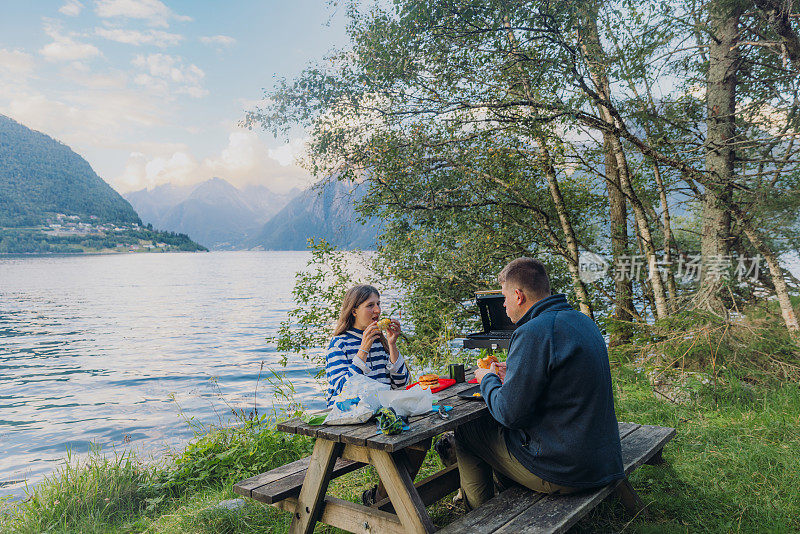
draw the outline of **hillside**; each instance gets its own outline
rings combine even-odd
[[[358,185],[344,183],[336,181],[329,181],[323,185],[307,190],[293,200],[288,205],[265,224],[255,239],[248,243],[251,248],[271,250],[306,250],[309,237],[322,238],[342,249],[360,248],[365,250],[374,249],[380,221],[373,218],[363,225],[358,222],[354,205],[365,193]]]
[[[94,172],[88,162],[65,145],[42,133],[30,129],[5,116],[0,115],[0,227],[27,227],[45,223],[51,215],[58,213],[70,216],[96,217],[99,222],[141,224],[139,217],[130,204],[115,191]]]
[[[152,226],[144,227],[134,208],[95,173],[87,161],[65,145],[42,133],[34,131],[0,114],[0,254],[36,254],[65,253],[197,251],[206,250],[183,234],[154,230]]]

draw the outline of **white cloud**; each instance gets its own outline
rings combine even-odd
[[[217,35],[213,36],[204,36],[199,39],[203,44],[220,47],[227,47],[232,46],[237,42],[234,38],[224,35]]]
[[[96,28],[95,33],[99,36],[117,42],[136,46],[147,45],[154,45],[162,48],[179,44],[184,38],[181,34],[170,33],[159,30],[149,30],[144,32],[136,30],[131,30],[119,28]]]
[[[139,19],[146,20],[151,26],[168,28],[170,19],[181,21],[191,21],[191,17],[178,15],[159,0],[96,0],[96,14],[102,18],[114,18],[118,17]]]
[[[183,148],[166,155],[163,150],[167,145],[140,146],[140,150],[131,153],[122,174],[111,182],[117,190],[124,192],[153,187],[167,183],[182,185],[197,183],[216,177],[222,178],[238,187],[254,184],[264,185],[277,192],[285,192],[294,187],[306,188],[313,182],[308,172],[292,164],[284,165],[273,155],[293,153],[303,144],[304,140],[296,139],[276,150],[270,150],[256,134],[248,130],[237,129],[229,133],[227,146],[216,155],[199,162]]]
[[[152,188],[158,185],[169,183],[176,185],[185,185],[196,182],[198,164],[192,156],[184,152],[176,152],[168,157],[157,157],[149,159],[144,153],[135,152],[130,154],[122,175],[112,183],[117,189],[123,191],[130,191],[145,188]]]
[[[70,16],[78,16],[84,7],[82,3],[78,0],[68,0],[58,11],[63,14]]]
[[[145,56],[140,54],[133,59],[133,65],[145,71],[134,78],[134,82],[164,96],[174,93],[179,94],[186,94],[197,99],[209,93],[200,85],[205,74],[200,68],[193,64],[185,64],[181,57],[162,54],[150,54]]]
[[[268,153],[271,158],[279,162],[280,165],[287,166],[295,164],[298,157],[305,153],[306,139],[294,138],[287,143],[275,149],[269,149]]]
[[[53,61],[72,61],[91,58],[101,55],[100,50],[91,44],[75,41],[72,36],[63,34],[56,24],[50,22],[46,22],[44,28],[46,34],[52,38],[53,42],[43,47],[39,52],[47,59]]]
[[[269,149],[255,132],[238,128],[229,134],[228,146],[220,152],[219,156],[205,159],[202,166],[209,171],[209,176],[219,176],[238,186],[250,184],[259,184],[264,185],[276,191],[287,191],[293,187],[306,187],[312,182],[308,172],[293,163],[295,156],[303,151],[305,140],[295,138],[285,145],[276,149]]]
[[[64,80],[68,80],[82,87],[94,89],[104,89],[124,91],[128,84],[128,78],[124,73],[117,71],[110,71],[100,74],[92,72],[88,65],[82,62],[74,61],[62,68],[60,72]]]
[[[35,64],[33,56],[20,50],[14,50],[0,49],[0,70],[12,76],[27,76],[33,71]]]
[[[136,132],[143,137],[142,129],[164,126],[163,112],[137,92],[86,88],[54,98],[28,90],[18,90],[13,93],[0,85],[0,97],[8,104],[0,105],[0,112],[11,117],[25,125],[59,139],[81,153],[87,149],[118,148],[120,137]]]
[[[40,94],[32,94],[28,95],[20,95],[14,99],[3,109],[3,113],[8,115],[26,126],[46,133],[53,136],[58,136],[57,130],[62,130],[61,126],[65,126],[75,121],[81,120],[81,110],[74,106],[69,105],[61,101],[52,100]]]
[[[77,42],[67,37],[65,37],[47,45],[40,50],[40,53],[49,60],[56,61],[70,61],[89,58],[99,56],[100,52],[98,48],[90,44]]]

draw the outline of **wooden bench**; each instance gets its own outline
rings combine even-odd
[[[297,498],[299,494],[311,460],[311,455],[296,461],[236,483],[233,488],[235,493],[266,504],[275,504],[288,498]],[[363,467],[364,463],[338,458],[333,468],[332,479]]]
[[[617,495],[628,510],[635,514],[643,510],[643,505],[626,478],[602,488],[578,494],[545,496],[522,487],[515,487],[505,491],[475,510],[457,519],[439,532],[445,533],[484,532],[525,533],[564,532],[612,493]],[[234,484],[234,493],[289,511],[294,511],[310,462],[310,456]],[[626,477],[636,468],[645,463],[654,464],[661,463],[661,452],[664,446],[677,433],[671,428],[624,423],[619,423],[619,429]],[[434,475],[418,481],[414,485],[425,503],[432,503],[448,494],[458,483],[457,465],[453,465]],[[337,458],[330,478],[335,478],[365,466],[362,462]],[[375,505],[375,517],[394,527],[396,520],[389,514],[394,508],[387,498]],[[351,507],[355,517],[358,505],[329,496],[325,500],[345,509]]]
[[[645,463],[654,464],[663,463],[661,452],[665,444],[676,435],[675,429],[665,427],[620,423],[619,427],[622,447],[622,455],[626,478],[599,489],[568,495],[545,495],[520,487],[511,488],[494,497],[483,505],[451,523],[438,532],[445,534],[476,533],[558,533],[566,531],[613,492],[631,513],[639,513],[645,508],[626,477],[636,468]]]

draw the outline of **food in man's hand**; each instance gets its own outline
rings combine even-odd
[[[500,363],[497,357],[493,355],[489,355],[484,358],[478,359],[477,362],[479,368],[485,369],[489,369],[492,363]]]
[[[386,332],[391,324],[391,319],[389,318],[383,318],[377,321],[377,327],[381,330]]]
[[[438,387],[439,383],[439,376],[435,374],[428,374],[422,375],[419,379],[419,384],[422,389],[426,389]]]

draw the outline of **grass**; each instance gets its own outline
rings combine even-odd
[[[654,325],[655,331],[637,333],[634,344],[611,354],[618,420],[675,427],[678,435],[664,448],[665,465],[638,467],[630,479],[647,506],[647,514],[631,518],[613,498],[603,502],[574,527],[574,532],[725,532],[800,532],[800,385],[796,379],[797,350],[761,316],[747,322],[728,329],[687,317],[679,341],[665,334],[664,325]],[[310,454],[311,440],[277,433],[264,417],[247,420],[242,413],[236,425],[200,432],[184,450],[157,463],[146,463],[129,454],[108,458],[94,452],[82,464],[68,458],[61,468],[33,489],[28,499],[0,512],[0,532],[37,533],[41,532],[260,533],[286,533],[291,516],[247,499],[238,510],[219,508],[219,502],[239,497],[232,492],[232,483]],[[362,491],[378,481],[374,469],[367,467],[332,481],[330,493],[358,503]],[[445,498],[428,508],[435,525],[444,526],[464,512]],[[431,474],[443,466],[436,455],[429,451],[420,476]],[[331,527],[318,524],[316,532],[339,532]]]
[[[646,516],[631,518],[617,502],[610,498],[577,524],[575,532],[800,532],[800,387],[795,382],[751,385],[726,375],[723,385],[692,385],[691,401],[677,405],[655,395],[646,373],[625,365],[615,366],[615,390],[619,420],[676,427],[678,435],[664,450],[665,465],[639,467],[630,480],[648,506]],[[106,458],[94,453],[82,464],[71,461],[34,489],[30,498],[0,516],[0,531],[28,533],[51,532],[159,532],[230,533],[287,532],[290,516],[249,500],[237,511],[217,507],[220,501],[237,498],[230,488],[233,482],[306,455],[310,450],[310,441],[273,432],[267,424],[251,424],[218,430],[197,438],[181,454],[156,465],[146,464],[129,455]],[[357,502],[362,490],[378,481],[373,468],[365,468],[334,480],[330,493]],[[464,511],[445,498],[428,509],[435,524],[442,527]],[[430,474],[442,467],[433,451],[428,454],[421,475]],[[339,532],[334,528],[319,525],[316,532]]]
[[[630,481],[648,506],[647,517],[629,518],[619,505],[611,501],[602,504],[578,524],[576,532],[734,532],[797,532],[800,528],[800,489],[797,484],[800,474],[800,386],[793,383],[748,387],[728,376],[725,385],[699,387],[691,401],[685,404],[674,404],[653,395],[652,385],[643,374],[620,368],[615,381],[618,420],[675,427],[678,435],[664,449],[665,464],[658,466],[643,466],[634,471]]]

